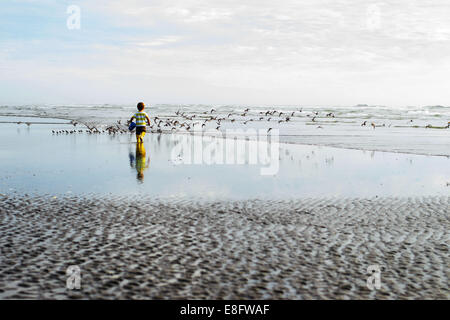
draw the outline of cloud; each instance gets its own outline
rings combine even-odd
[[[58,88],[61,74],[71,78],[71,86],[82,88],[97,100],[106,99],[131,99],[136,92],[147,90],[146,78],[162,92],[170,92],[164,101],[164,95],[155,93],[162,101],[206,102],[204,92],[217,92],[216,96],[207,95],[213,102],[294,103],[301,101],[310,104],[355,104],[361,102],[389,104],[428,104],[431,96],[444,104],[450,99],[449,94],[441,89],[449,71],[450,35],[449,6],[446,1],[407,1],[362,3],[355,0],[286,0],[281,3],[270,1],[214,1],[186,0],[182,1],[106,0],[89,1],[18,1],[13,7],[2,3],[2,21],[0,49],[2,70],[10,70],[0,81],[5,82],[15,73],[14,78],[19,82],[32,74],[35,79],[42,79]],[[65,6],[78,3],[82,13],[82,28],[78,32],[65,29]],[[103,84],[120,83],[120,79],[129,79],[122,83],[123,89],[111,95]],[[183,90],[155,85],[156,78],[169,87],[171,82],[184,85]],[[20,88],[5,93],[13,100]],[[71,100],[70,90],[66,89],[64,96]],[[102,84],[82,79],[101,79]],[[398,92],[407,95],[400,98]]]
[[[179,41],[180,37],[174,36],[167,36],[165,37],[157,38],[151,41],[143,42],[137,42],[136,44],[137,46],[146,47],[150,47],[167,45]]]

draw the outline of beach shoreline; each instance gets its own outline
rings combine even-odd
[[[205,121],[205,135],[210,136],[223,133],[227,130],[279,129],[280,142],[301,145],[312,145],[346,149],[430,156],[442,156],[450,158],[448,126],[449,107],[418,107],[400,108],[386,111],[386,107],[378,106],[330,107],[316,107],[276,106],[272,107],[252,106],[250,111],[244,112],[244,106],[219,106],[212,114],[207,105],[151,105],[148,110],[152,123],[160,121],[173,123],[175,121],[184,122],[193,128],[196,121],[198,126]],[[61,119],[101,129],[112,125],[116,126],[119,120],[123,122],[121,128],[127,130],[125,122],[135,110],[135,106],[104,105],[52,106],[0,106],[0,116],[9,117],[22,116]],[[158,125],[148,131],[167,133],[173,133],[171,126]],[[183,128],[179,127],[174,132],[182,134],[191,133]],[[283,114],[271,116],[263,113],[276,110]],[[210,117],[221,118],[223,122],[209,121]],[[105,117],[105,110],[108,110],[108,117]],[[219,123],[220,131],[215,129]]]

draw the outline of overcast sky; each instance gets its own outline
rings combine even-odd
[[[450,105],[450,2],[446,0],[402,0],[380,1],[345,0],[245,1],[185,0],[179,1],[109,0],[83,1],[39,0],[1,0],[0,5],[0,104],[61,103],[135,103],[138,99],[151,103],[280,104],[319,105],[352,105],[360,103],[391,105]],[[81,11],[80,29],[68,29],[68,5],[78,5]]]

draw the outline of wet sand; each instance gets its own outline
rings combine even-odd
[[[367,199],[305,199],[292,201],[280,200],[213,201],[209,202],[174,201],[168,202],[147,197],[138,203],[132,196],[62,197],[43,196],[33,197],[11,194],[0,196],[0,298],[59,299],[75,298],[90,299],[318,299],[449,299],[449,254],[450,226],[449,219],[450,197],[371,198]],[[375,264],[382,265],[381,289],[372,291],[366,287],[367,267]],[[81,290],[66,290],[66,268],[72,264],[81,267]]]
[[[314,146],[284,145],[279,148],[280,172],[275,176],[261,177],[258,166],[212,166],[174,165],[171,160],[174,141],[170,135],[147,135],[145,145],[149,159],[144,179],[138,180],[132,162],[138,156],[132,135],[51,134],[56,125],[42,124],[28,126],[2,123],[0,158],[0,299],[335,299],[449,299],[449,275],[450,205],[447,158],[357,151]],[[71,264],[81,267],[81,290],[66,290],[66,270]],[[382,265],[381,289],[373,292],[367,288],[368,266]],[[69,123],[58,127],[75,127]]]
[[[248,151],[231,150],[237,159],[228,164],[222,156],[222,164],[195,163],[194,152],[186,152],[185,156],[180,158],[181,150],[175,146],[185,143],[195,145],[193,136],[185,134],[147,134],[145,138],[146,162],[147,167],[142,171],[142,179],[138,177],[137,163],[138,153],[133,133],[113,135],[80,133],[72,134],[55,134],[51,131],[85,129],[81,126],[65,125],[34,125],[0,124],[0,193],[19,192],[38,195],[45,194],[59,195],[64,194],[93,195],[110,193],[121,195],[147,194],[157,198],[207,198],[211,200],[283,199],[288,200],[309,197],[351,197],[356,198],[387,197],[448,196],[450,189],[450,158],[380,152],[370,152],[318,146],[311,146],[280,143],[278,152],[270,156],[272,166],[279,167],[275,175],[261,175],[261,170],[270,166],[262,160],[255,164],[250,164],[250,155]],[[206,138],[201,152],[205,160],[213,154],[227,154],[230,150],[219,143],[209,143]],[[191,163],[178,163],[181,158]]]

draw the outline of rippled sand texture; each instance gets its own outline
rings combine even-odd
[[[85,198],[67,197],[63,199],[0,196],[0,298],[125,298],[176,299],[180,298],[211,299],[331,299],[382,299],[449,298],[449,217],[450,197],[427,198],[352,200],[308,200],[272,202],[260,201],[202,203],[166,202],[148,199],[137,205],[134,198]],[[366,287],[367,267],[374,264],[383,265],[380,291],[371,291]],[[66,268],[71,265],[79,265],[81,269],[81,290],[66,290]]]

